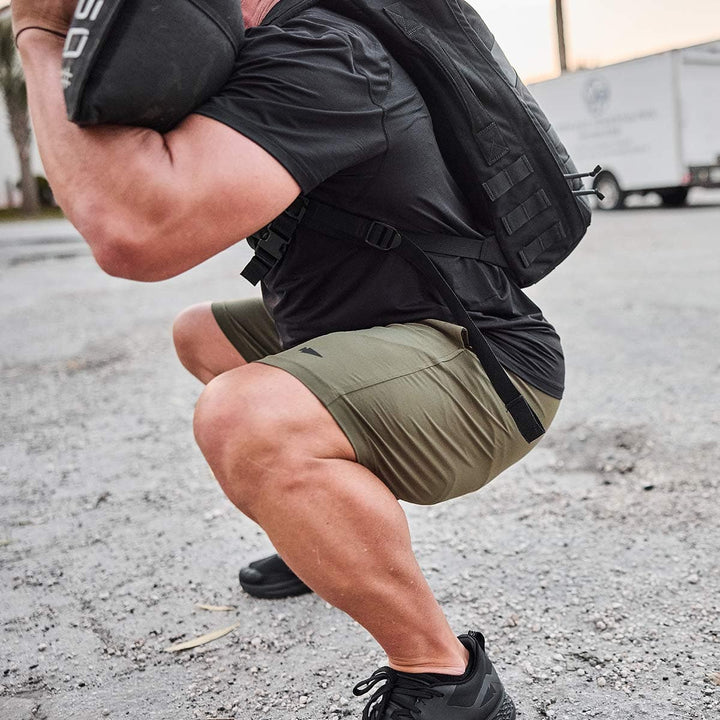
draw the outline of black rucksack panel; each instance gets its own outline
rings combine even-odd
[[[467,197],[479,231],[492,237],[504,256],[507,273],[522,287],[535,283],[561,262],[583,237],[591,218],[586,201],[572,194],[583,186],[579,180],[568,181],[563,175],[577,172],[568,154],[546,118],[497,45],[491,32],[472,8],[461,0],[407,0],[389,3],[384,0],[332,0],[327,7],[353,17],[370,28],[415,81],[430,111],[439,147],[450,170]]]

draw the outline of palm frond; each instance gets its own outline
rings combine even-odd
[[[0,89],[3,94],[9,111],[27,112],[27,94],[24,76],[15,44],[10,18],[1,18],[0,23]]]

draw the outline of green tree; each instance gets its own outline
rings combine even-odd
[[[26,86],[19,58],[16,51],[10,18],[0,18],[0,86],[5,100],[9,122],[9,126],[16,148],[21,172],[22,208],[24,212],[30,214],[38,211],[40,207],[37,184],[31,169],[31,147],[32,133],[30,124]]]

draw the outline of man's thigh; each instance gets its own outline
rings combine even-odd
[[[280,352],[282,348],[273,321],[260,298],[249,298],[243,300],[220,302],[213,302],[211,306],[212,313],[218,325],[227,338],[244,359],[248,363]]]
[[[376,474],[399,499],[421,504],[431,504],[477,490],[528,452],[532,447],[523,439],[472,351],[466,347],[463,328],[434,320],[325,335],[291,349],[262,358],[260,362],[280,368],[294,375],[319,398],[351,442],[358,461]],[[547,428],[560,403],[511,375]]]

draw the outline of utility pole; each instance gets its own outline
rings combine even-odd
[[[555,4],[556,22],[557,27],[558,47],[561,72],[567,72],[567,63],[565,39],[563,9],[563,0],[554,0]]]

